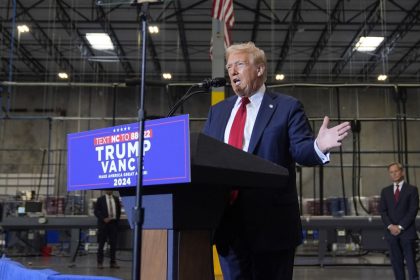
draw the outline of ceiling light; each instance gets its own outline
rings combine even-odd
[[[61,79],[68,79],[69,77],[69,75],[68,74],[64,72],[60,72],[59,74],[58,72],[58,77]]]
[[[379,45],[383,42],[384,38],[385,37],[360,37],[353,50],[355,50],[361,52],[368,52],[376,50]]]
[[[388,76],[387,78],[387,75],[383,74],[379,74],[381,75],[378,75],[377,80],[379,81],[383,81],[387,80]]]
[[[162,75],[164,79],[168,80],[172,79],[172,75],[169,73],[163,73]]]
[[[158,26],[152,25],[151,25],[147,28],[149,29],[149,33],[153,34],[157,34],[159,33],[159,29]]]
[[[114,48],[112,41],[108,34],[104,33],[86,33],[86,38],[89,42],[93,49],[102,50],[113,50]]]
[[[285,76],[284,74],[276,74],[275,79],[278,80],[284,80]]]
[[[25,33],[29,32],[29,27],[25,24],[21,24],[23,25],[18,25],[17,28],[19,33]]]

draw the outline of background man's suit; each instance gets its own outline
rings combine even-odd
[[[118,197],[112,196],[114,200],[115,204],[115,218],[107,223],[103,220],[109,216],[107,204],[107,195],[103,195],[97,199],[94,211],[95,215],[98,219],[98,236],[97,234],[98,242],[98,251],[97,260],[98,264],[103,264],[103,248],[106,241],[108,240],[110,247],[110,260],[111,266],[115,265],[116,261],[116,246],[118,234],[118,224],[120,219],[121,211],[121,206]]]
[[[398,202],[395,202],[394,195],[394,184],[384,188],[381,193],[380,211],[385,227],[391,224],[402,226],[403,229],[399,235],[393,236],[386,228],[385,237],[389,245],[391,261],[395,275],[398,280],[405,279],[404,272],[404,257],[405,255],[408,271],[409,271],[410,279],[418,279],[415,258],[415,251],[417,235],[415,224],[415,219],[417,214],[419,203],[418,188],[409,184],[404,182],[400,193]]]
[[[291,97],[273,93],[267,91],[264,95],[255,123],[250,140],[248,152],[259,156],[287,168],[289,172],[289,177],[287,185],[281,186],[275,190],[252,190],[240,191],[238,197],[233,206],[229,208],[215,234],[215,242],[219,253],[221,256],[234,235],[240,238],[246,247],[256,252],[272,252],[283,250],[294,249],[301,241],[302,234],[296,186],[295,162],[304,165],[315,165],[322,164],[314,148],[314,137],[300,102]],[[217,104],[210,109],[209,116],[204,128],[204,133],[223,142],[225,129],[234,104],[238,97],[233,96]]]

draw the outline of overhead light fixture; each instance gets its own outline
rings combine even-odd
[[[59,78],[62,79],[68,79],[69,77],[69,75],[67,73],[63,72],[59,72],[58,75]]]
[[[158,34],[159,32],[159,27],[155,25],[151,25],[147,28],[149,29],[149,33],[152,34]]]
[[[18,25],[17,28],[19,33],[25,33],[29,32],[29,27],[25,24],[21,24],[23,25]]]
[[[379,81],[383,81],[387,80],[388,76],[384,74],[380,74],[379,76],[378,74],[377,80]]]
[[[168,80],[172,79],[172,75],[169,73],[163,73],[162,75],[164,79]]]
[[[277,80],[281,80],[279,81],[284,80],[285,76],[284,74],[276,74],[275,79]]]
[[[379,45],[383,42],[384,38],[385,37],[360,37],[353,50],[355,50],[361,52],[370,52],[376,50]]]
[[[86,33],[86,38],[92,47],[93,49],[100,50],[113,50],[114,46],[108,34],[104,33]]]

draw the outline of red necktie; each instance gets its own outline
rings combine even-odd
[[[228,144],[235,147],[239,149],[243,149],[244,130],[247,114],[246,105],[251,102],[250,101],[248,97],[243,97],[241,100],[241,104],[235,116],[230,132],[228,142]],[[231,192],[230,204],[233,204],[234,202],[237,198],[238,194],[238,190],[235,190]]]
[[[400,193],[399,186],[397,183],[396,187],[396,191],[395,189],[394,196],[395,202],[398,202]]]

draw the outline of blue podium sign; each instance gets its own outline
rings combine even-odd
[[[136,186],[137,180],[137,163],[139,154],[138,143],[138,123],[124,125],[76,133],[68,134],[67,138],[68,146],[68,168],[67,172],[68,191],[129,187]],[[188,114],[175,117],[146,121],[144,134],[143,151],[144,158],[143,165],[143,186],[147,186],[164,184],[185,183],[191,182],[190,164],[189,123]]]

